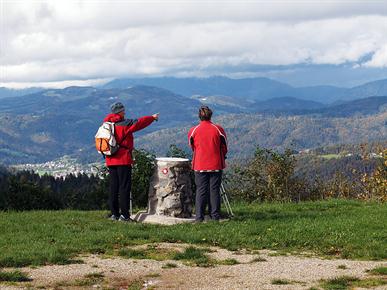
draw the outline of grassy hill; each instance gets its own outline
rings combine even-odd
[[[36,265],[51,263],[59,264],[70,263],[79,253],[94,253],[116,255],[118,249],[138,244],[161,242],[182,242],[195,244],[220,246],[232,250],[243,249],[271,249],[288,252],[299,252],[306,251],[330,257],[337,257],[357,259],[373,259],[378,260],[387,258],[386,252],[387,242],[386,238],[387,205],[355,201],[331,200],[318,202],[308,202],[296,204],[257,204],[232,204],[236,217],[231,221],[219,223],[210,222],[203,224],[183,224],[171,226],[165,226],[136,223],[127,224],[104,219],[105,212],[97,211],[42,211],[20,212],[0,212],[0,267]]]

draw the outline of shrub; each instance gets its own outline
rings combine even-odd
[[[235,197],[251,202],[254,201],[290,201],[313,200],[331,198],[360,199],[365,200],[387,201],[387,149],[383,150],[383,158],[378,158],[372,161],[376,164],[372,172],[369,169],[367,160],[369,153],[363,155],[359,160],[365,160],[361,165],[365,168],[353,169],[350,175],[345,174],[341,171],[337,170],[334,176],[328,180],[324,180],[316,176],[313,181],[301,174],[296,174],[295,169],[297,160],[292,151],[288,149],[281,153],[273,150],[257,147],[253,158],[244,165],[235,166],[234,170],[228,178],[229,188]]]
[[[300,196],[306,185],[299,179],[294,176],[295,160],[291,150],[287,149],[283,153],[277,152],[273,150],[257,147],[253,159],[244,167],[235,167],[235,173],[231,178],[231,186],[238,197],[248,201],[268,201],[279,200],[283,201],[300,200]],[[244,186],[234,187],[241,184]]]
[[[155,167],[155,155],[148,152],[144,150],[135,150],[134,152],[135,162],[132,173],[132,192],[133,202],[136,206],[143,207],[147,206],[148,199],[149,183]]]
[[[189,154],[182,149],[177,146],[178,145],[172,144],[169,147],[169,149],[166,154],[166,157],[186,158],[190,158]]]
[[[387,148],[382,151],[383,158],[380,161],[374,172],[370,174],[364,173],[361,178],[361,182],[363,183],[365,190],[364,197],[368,199],[373,199],[385,202],[387,201]]]

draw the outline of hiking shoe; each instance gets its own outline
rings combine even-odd
[[[108,219],[115,221],[116,221],[120,218],[119,217],[113,214],[111,215],[110,216],[109,214]]]
[[[134,222],[134,220],[129,217],[126,217],[122,215],[121,214],[118,220],[118,221],[127,222]]]

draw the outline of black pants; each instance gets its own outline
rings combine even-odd
[[[221,201],[220,192],[220,188],[222,177],[222,171],[217,172],[195,172],[196,196],[196,220],[200,221],[204,220],[204,212],[208,199],[209,201],[210,217],[215,220],[220,220],[220,209]]]
[[[120,213],[119,209],[121,209],[121,213],[125,218],[129,218],[129,205],[130,201],[131,181],[131,176],[132,170],[131,166],[126,165],[124,166],[109,166],[110,182],[110,199],[109,206],[110,204],[111,213],[118,217]]]

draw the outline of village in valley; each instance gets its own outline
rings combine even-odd
[[[35,164],[31,163],[14,165],[10,167],[17,171],[21,171],[25,170],[27,171],[31,171],[40,175],[48,175],[52,176],[56,178],[64,178],[71,174],[77,176],[85,174],[90,177],[92,174],[96,175],[100,172],[103,162],[99,162],[84,164],[81,163],[75,158],[66,155],[58,159],[41,163],[37,163]]]

